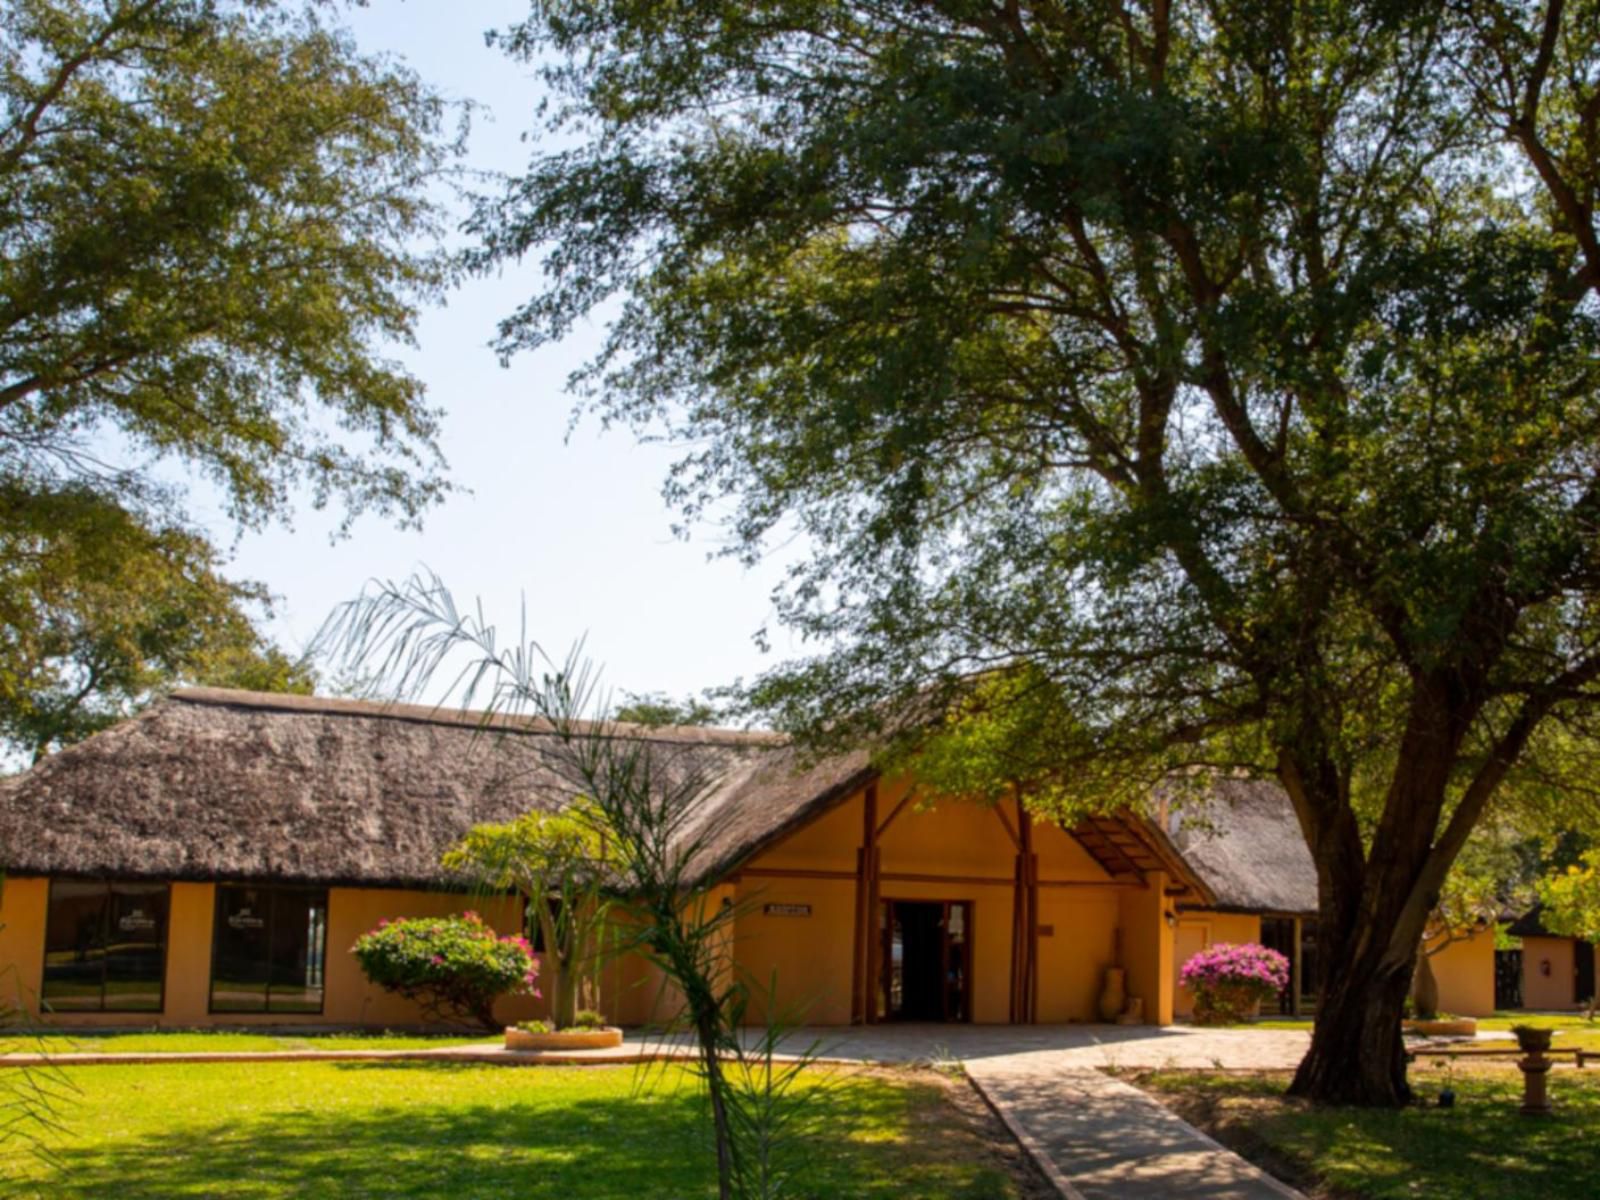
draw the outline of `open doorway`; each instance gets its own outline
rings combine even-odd
[[[917,901],[883,900],[880,918],[883,975],[880,984],[880,1016],[886,1020],[933,1022],[966,1022],[971,1020],[970,988],[971,966],[971,903],[966,901]]]

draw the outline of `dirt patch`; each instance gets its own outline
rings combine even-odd
[[[1260,1137],[1257,1130],[1264,1121],[1285,1112],[1309,1107],[1307,1102],[1286,1096],[1221,1093],[1206,1089],[1193,1089],[1155,1086],[1162,1078],[1157,1073],[1145,1073],[1125,1078],[1190,1123],[1274,1177],[1302,1192],[1310,1200],[1363,1200],[1355,1194],[1331,1187],[1316,1176],[1307,1163],[1283,1152]],[[1266,1073],[1250,1073],[1249,1077],[1284,1085],[1288,1076]]]

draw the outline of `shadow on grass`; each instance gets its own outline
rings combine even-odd
[[[1400,1111],[1314,1106],[1284,1099],[1282,1078],[1245,1077],[1218,1079],[1179,1074],[1153,1075],[1147,1081],[1177,1099],[1180,1110],[1262,1165],[1295,1176],[1300,1185],[1327,1184],[1335,1194],[1385,1200],[1423,1196],[1467,1200],[1593,1200],[1600,1175],[1600,1142],[1593,1133],[1600,1124],[1600,1081],[1571,1070],[1553,1074],[1549,1085],[1557,1106],[1552,1117],[1534,1118],[1520,1116],[1521,1076],[1513,1070],[1469,1073],[1441,1070],[1412,1071],[1411,1081],[1421,1103]],[[1437,1095],[1448,1084],[1458,1093],[1454,1108],[1438,1108]]]
[[[480,1097],[430,1098],[429,1087],[470,1068],[436,1064],[362,1064],[341,1065],[339,1089],[355,1102],[323,1105],[317,1095],[275,1097],[268,1105],[218,1105],[223,1110],[159,1132],[145,1130],[60,1150],[64,1172],[47,1186],[49,1196],[135,1200],[188,1196],[267,1197],[504,1197],[585,1200],[594,1197],[700,1197],[716,1193],[703,1098],[687,1080],[619,1081],[609,1095],[580,1097],[542,1089],[537,1067],[516,1072],[524,1087],[484,1087]],[[909,1195],[975,1199],[1008,1195],[1004,1177],[975,1166],[954,1147],[928,1146],[919,1135],[917,1089],[847,1085],[808,1092],[804,1136],[791,1153],[804,1195],[882,1197]],[[360,1098],[369,1083],[389,1093],[415,1077],[415,1099],[369,1103]],[[138,1106],[137,1088],[125,1103]]]

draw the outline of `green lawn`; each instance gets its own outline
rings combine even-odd
[[[20,1035],[0,1037],[0,1052],[47,1053],[133,1053],[271,1051],[321,1049],[405,1049],[439,1047],[495,1041],[494,1035],[486,1032],[463,1036],[437,1035],[406,1035],[387,1032],[336,1034],[270,1034],[224,1031],[152,1031],[135,1033],[101,1034],[75,1031],[71,1034]]]
[[[226,1196],[240,1200],[286,1197],[451,1197],[577,1200],[701,1197],[715,1194],[702,1103],[693,1079],[676,1066],[644,1073],[634,1067],[514,1068],[425,1063],[298,1063],[105,1065],[64,1070],[78,1094],[62,1115],[68,1132],[58,1139],[59,1174],[31,1161],[10,1166],[23,1172],[21,1195],[83,1200]],[[1004,1198],[1020,1196],[1006,1155],[981,1104],[951,1102],[957,1083],[936,1076],[884,1073],[825,1076],[819,1072],[801,1083],[811,1103],[799,1165],[803,1196],[830,1197]]]
[[[1566,1049],[1580,1048],[1600,1055],[1600,1020],[1588,1021],[1583,1013],[1561,1014],[1532,1014],[1516,1012],[1497,1012],[1492,1017],[1478,1018],[1478,1030],[1483,1031],[1508,1031],[1517,1024],[1557,1030],[1554,1046]],[[1243,1023],[1231,1027],[1276,1030],[1311,1030],[1312,1022],[1308,1019],[1276,1018]]]
[[[1222,1141],[1311,1194],[1362,1200],[1414,1200],[1419,1197],[1455,1200],[1593,1200],[1600,1172],[1600,1071],[1557,1071],[1549,1078],[1557,1115],[1543,1119],[1520,1117],[1521,1075],[1513,1068],[1445,1069],[1431,1066],[1414,1068],[1411,1082],[1425,1104],[1399,1111],[1312,1107],[1281,1095],[1288,1076],[1155,1073],[1134,1080]],[[1448,1080],[1459,1095],[1454,1109],[1440,1109],[1434,1101]]]

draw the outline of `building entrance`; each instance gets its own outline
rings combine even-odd
[[[880,985],[880,1012],[883,1019],[928,1022],[965,1022],[971,1019],[970,988],[971,964],[971,902],[884,900],[880,915],[883,975]]]

